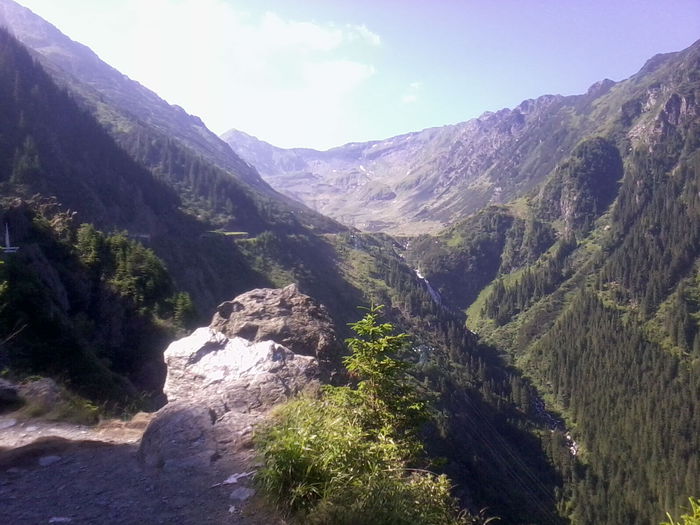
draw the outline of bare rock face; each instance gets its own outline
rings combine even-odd
[[[236,336],[255,342],[270,340],[286,347],[295,354],[313,356],[322,361],[328,360],[340,353],[340,348],[335,336],[332,320],[325,308],[310,297],[299,292],[298,288],[294,283],[282,289],[254,289],[220,305],[209,327],[231,338]]]
[[[271,408],[303,390],[317,385],[321,374],[319,359],[325,359],[339,351],[331,320],[325,310],[293,285],[282,289],[258,289],[241,295],[219,306],[210,326],[197,329],[189,336],[172,343],[165,352],[167,374],[164,391],[169,403],[157,413],[144,434],[139,451],[141,461],[152,468],[202,468],[229,452],[241,454],[250,447],[253,428]]]
[[[143,435],[139,451],[139,458],[146,466],[166,470],[207,467],[215,457],[217,453],[217,444],[214,436],[212,415],[206,407],[185,403],[168,403],[158,414],[148,427]]]
[[[172,343],[165,352],[165,358],[168,369],[164,391],[169,402],[194,402],[213,411],[217,418],[230,411],[245,413],[264,411],[292,396],[318,378],[318,363],[314,357],[298,355],[287,348],[272,341],[253,342],[239,337],[229,338],[225,335],[210,328],[199,328],[191,335]]]

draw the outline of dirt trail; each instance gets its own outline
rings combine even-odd
[[[285,523],[255,498],[240,501],[241,487],[251,485],[248,477],[230,484],[223,483],[233,474],[247,472],[251,467],[251,456],[240,455],[218,460],[207,469],[166,471],[144,467],[137,459],[138,443],[151,416],[143,414],[129,422],[109,421],[95,427],[89,427],[35,420],[20,420],[10,415],[0,416],[0,523],[10,525],[34,525],[54,523],[147,525],[154,524],[224,524],[269,525]]]

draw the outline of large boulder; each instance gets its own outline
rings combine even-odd
[[[168,403],[150,423],[142,438],[139,450],[139,458],[146,466],[166,470],[179,470],[185,468],[206,468],[216,458],[218,446],[214,436],[212,413],[205,407],[187,403],[176,403]]]
[[[316,357],[320,361],[322,368],[327,364],[333,362],[340,356],[342,349],[336,338],[332,320],[324,306],[317,303],[310,297],[299,292],[296,283],[281,289],[255,289],[219,305],[210,325],[212,329],[229,337],[240,337],[255,342],[270,340],[286,347],[296,354]]]
[[[330,361],[340,353],[332,322],[325,309],[292,285],[279,290],[259,289],[244,294],[219,306],[210,326],[197,329],[189,336],[172,343],[164,353],[167,373],[164,389],[168,404],[156,414],[146,431],[140,447],[140,457],[146,465],[163,468],[202,467],[229,453],[245,454],[250,446],[253,428],[273,406],[304,390],[317,386],[322,375],[319,360]]]
[[[165,360],[168,368],[164,391],[169,403],[175,401],[185,401],[208,407],[219,417],[230,411],[243,413],[264,411],[294,395],[318,378],[318,363],[314,357],[295,354],[289,349],[273,341],[252,342],[240,337],[230,338],[210,328],[199,328],[190,335],[171,344],[165,352]]]

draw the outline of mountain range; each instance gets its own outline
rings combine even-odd
[[[274,188],[339,221],[366,231],[382,231],[399,234],[434,233],[490,204],[504,204],[526,195],[537,188],[569,154],[577,143],[590,136],[606,136],[620,141],[623,155],[649,136],[649,120],[668,104],[671,111],[674,101],[669,101],[674,87],[667,84],[674,71],[683,71],[693,58],[687,53],[656,55],[633,77],[617,83],[607,79],[594,83],[585,94],[573,96],[547,95],[524,101],[515,108],[486,113],[478,118],[457,124],[366,143],[352,143],[325,151],[277,148],[237,130],[232,130],[221,136],[240,156],[253,165]]]
[[[20,377],[43,373],[62,380],[81,396],[122,407],[143,395],[157,405],[163,382],[162,353],[166,342],[208,316],[218,304],[255,287],[281,287],[292,283],[327,307],[339,334],[345,337],[359,305],[384,304],[388,319],[413,336],[418,380],[438,401],[439,423],[426,429],[427,450],[443,459],[463,504],[473,511],[488,506],[507,523],[621,524],[657,522],[700,491],[700,382],[700,41],[682,52],[653,56],[637,74],[622,82],[601,81],[579,96],[548,95],[459,124],[324,151],[279,149],[233,129],[220,139],[199,120],[102,62],[95,54],[12,0],[0,0],[0,68],[0,213],[20,251],[3,256],[0,277],[1,366]]]

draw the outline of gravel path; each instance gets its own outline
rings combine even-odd
[[[180,470],[168,472],[144,467],[137,459],[138,443],[150,416],[144,414],[127,423],[112,420],[94,428],[33,420],[21,421],[8,416],[0,416],[0,523],[10,525],[33,525],[54,523],[135,525],[166,524],[182,525],[219,524],[270,525],[285,523],[255,497],[242,501],[241,497],[249,495],[251,490],[240,490],[251,483],[248,477],[233,483],[224,483],[232,474],[247,472],[251,464],[249,455],[221,459],[204,471]]]

